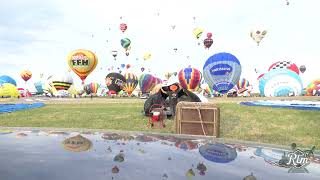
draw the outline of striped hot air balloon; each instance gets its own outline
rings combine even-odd
[[[241,93],[247,90],[248,86],[250,85],[248,80],[244,78],[243,78],[239,80],[237,84],[238,93]]]
[[[317,79],[313,81],[307,86],[306,91],[307,95],[306,93],[307,96],[312,96],[314,91],[320,91],[320,79]]]
[[[196,92],[199,88],[199,85],[201,81],[202,77],[202,75],[200,71],[194,68],[183,68],[178,74],[179,81],[181,85],[184,89],[187,89],[194,92],[195,90]]]
[[[149,93],[155,86],[155,81],[156,83],[155,77],[149,74],[142,74],[139,79],[139,83],[140,89],[144,95],[144,93]]]
[[[215,54],[208,59],[205,64],[203,68],[203,73],[205,81],[206,81],[211,88],[217,91],[222,94],[226,93],[235,86],[238,81],[239,81],[241,73],[241,65],[238,59],[233,55],[229,53],[217,53],[219,54]]]
[[[21,78],[26,82],[32,77],[32,72],[28,70],[23,70],[20,74]]]
[[[90,83],[89,86],[89,90],[91,94],[96,94],[98,90],[99,86],[99,84],[97,83]]]
[[[62,90],[68,90],[73,83],[73,80],[71,75],[69,74],[71,73],[64,73],[66,74],[56,75],[51,78],[51,83],[57,91]]]
[[[136,75],[132,73],[126,73],[124,76],[126,80],[126,82],[124,86],[123,90],[127,92],[130,97],[133,91],[134,91],[138,84],[138,79]]]

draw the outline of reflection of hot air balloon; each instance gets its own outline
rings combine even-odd
[[[143,57],[144,60],[149,60],[151,57],[151,53],[145,53]]]
[[[197,148],[197,143],[190,141],[179,141],[175,143],[175,146],[180,149],[187,150],[192,150]]]
[[[66,150],[74,152],[80,152],[89,150],[92,146],[92,142],[88,139],[84,137],[79,134],[79,135],[65,139],[62,143],[65,150]]]
[[[79,76],[82,81],[83,85],[84,83],[84,81],[89,74],[94,70],[98,62],[98,60],[96,56],[93,52],[86,50],[74,50],[76,51],[72,51],[68,56],[67,61],[70,68]]]
[[[123,90],[127,92],[130,97],[132,93],[136,87],[138,83],[138,79],[136,75],[132,73],[127,73],[124,75],[126,82],[124,86]]]
[[[32,75],[31,71],[27,70],[23,70],[20,74],[21,78],[26,82],[32,77]]]
[[[95,94],[96,94],[99,87],[99,84],[97,83],[90,83],[89,86],[90,93]]]
[[[117,51],[116,50],[112,50],[114,51],[111,51],[111,53],[114,58],[115,61],[117,56]]]
[[[264,74],[264,76],[259,79],[259,84],[260,94],[263,96],[286,96],[292,93],[297,96],[301,94],[302,88],[302,82],[300,76],[294,72],[290,70],[286,69],[274,69]]]
[[[195,28],[193,31],[193,35],[198,39],[200,38],[203,32],[203,29],[199,28]]]
[[[307,94],[305,95],[310,96],[314,95],[314,92],[320,91],[320,79],[317,79],[313,81],[307,86],[306,91]]]
[[[235,86],[238,81],[239,81],[241,73],[241,65],[239,61],[234,55],[227,53],[219,53],[210,57],[206,62],[203,68],[204,78],[205,80],[211,88],[217,91],[222,94],[226,93]]]
[[[52,84],[57,91],[62,90],[68,90],[73,83],[73,81],[72,76],[68,73],[63,74],[65,75],[56,75],[51,78]]]
[[[120,92],[123,88],[126,82],[125,77],[119,73],[109,73],[106,77],[105,81],[108,89],[111,91],[115,92],[116,93]]]
[[[149,92],[154,88],[155,84],[155,77],[149,74],[142,74],[139,78],[139,83],[140,89],[142,92],[143,93],[147,93]]]
[[[127,29],[127,24],[123,23],[121,23],[120,26],[120,30],[124,33]]]
[[[213,162],[220,163],[227,163],[232,161],[237,158],[237,153],[235,149],[236,148],[232,148],[224,144],[218,143],[214,144],[207,144],[200,147],[199,150],[200,154],[206,159]]]
[[[121,40],[121,46],[126,50],[128,50],[131,44],[131,43],[130,39],[126,38],[122,39]]]
[[[261,41],[265,36],[267,33],[267,31],[265,30],[262,31],[258,30],[254,30],[250,32],[250,37],[257,43],[258,47]]]
[[[275,63],[274,63],[269,67],[269,71],[275,69],[288,69],[298,74],[299,76],[299,69],[296,64],[291,62],[292,61],[279,61]]]
[[[303,73],[306,71],[306,66],[305,65],[301,65],[299,68],[300,72]]]
[[[13,85],[16,86],[17,85],[15,80],[9,76],[5,75],[1,75],[3,76],[0,76],[0,85],[5,84],[3,83],[8,83]]]
[[[187,89],[194,92],[195,90],[196,92],[199,88],[199,85],[201,81],[202,77],[201,72],[198,70],[194,68],[183,68],[178,74],[179,81],[181,85],[184,89]]]

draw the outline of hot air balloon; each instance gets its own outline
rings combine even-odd
[[[126,69],[128,69],[132,66],[129,64],[128,64],[126,65]]]
[[[34,83],[34,85],[37,91],[37,93],[41,93],[40,94],[44,93],[44,82],[40,81],[38,81]]]
[[[121,46],[126,50],[128,50],[131,44],[131,40],[127,38],[123,38],[125,39],[121,39]]]
[[[26,82],[32,77],[32,75],[31,71],[27,70],[23,70],[20,74],[21,78]]]
[[[112,50],[114,51],[111,51],[111,53],[114,58],[114,60],[116,60],[117,54],[118,52],[116,50]]]
[[[208,32],[210,33],[207,33],[207,38],[212,38],[212,33]]]
[[[51,78],[51,83],[57,91],[64,90],[68,90],[73,83],[73,80],[71,75],[69,74],[71,73],[64,73],[66,74],[56,75]]]
[[[267,33],[267,31],[265,30],[260,31],[262,30],[254,30],[250,32],[250,37],[257,43],[258,47],[261,41],[265,36]]]
[[[155,77],[149,74],[142,74],[139,78],[139,82],[140,90],[141,90],[143,94],[148,93],[154,88],[155,84]]]
[[[183,88],[193,92],[197,91],[199,89],[199,85],[201,81],[202,77],[201,72],[198,70],[194,68],[183,68],[178,74],[179,81],[181,85]]]
[[[320,79],[317,79],[313,81],[307,86],[306,91],[307,94],[305,95],[309,96],[313,96],[314,94],[314,90],[315,92],[320,91]]]
[[[199,39],[201,36],[203,32],[203,29],[199,28],[195,28],[193,31],[193,35],[197,38],[195,39]]]
[[[239,92],[239,94],[244,92],[245,91],[246,91],[249,86],[250,85],[248,80],[244,78],[243,78],[239,80],[237,84],[238,94]]]
[[[124,33],[127,29],[127,24],[123,23],[121,23],[120,26],[120,30]]]
[[[145,61],[150,59],[151,57],[151,53],[145,53],[143,57],[143,58]]]
[[[306,71],[306,66],[305,65],[301,65],[299,68],[300,72],[303,73]]]
[[[133,91],[134,91],[138,84],[138,79],[136,75],[132,73],[127,73],[124,75],[126,82],[124,86],[123,90],[127,92],[130,97]]]
[[[269,70],[278,69],[288,69],[298,74],[299,76],[299,69],[296,64],[291,62],[292,61],[279,61],[275,63],[274,63],[270,66],[268,70],[271,71]]]
[[[99,87],[99,84],[97,83],[90,83],[89,85],[89,89],[91,94],[96,94]]]
[[[238,81],[239,81],[241,73],[241,65],[238,59],[233,55],[229,53],[217,53],[219,54],[215,54],[208,59],[204,65],[203,69],[203,73],[205,81],[206,81],[211,88],[217,91],[222,94],[226,93],[235,86]]]
[[[287,96],[291,94],[291,93],[295,95],[296,96],[301,95],[302,87],[303,89],[301,77],[296,73],[288,69],[274,69],[264,74],[264,76],[259,79],[259,86],[260,94],[263,96]]]
[[[206,38],[206,40],[205,38],[203,42],[205,47],[207,49],[208,49],[212,46],[213,42],[214,41],[210,38]]]
[[[67,61],[70,68],[71,69],[77,74],[82,81],[82,84],[84,84],[84,81],[89,74],[94,70],[97,65],[98,61],[97,56],[92,52],[88,50],[84,50],[80,49],[81,50],[75,50],[71,52],[68,56]]]
[[[141,67],[141,72],[144,72],[145,68],[143,67]]]
[[[9,76],[5,75],[1,75],[3,76],[0,76],[0,85],[5,84],[3,83],[8,83],[13,85],[16,86],[17,85],[15,80]]]
[[[19,93],[15,85],[14,85],[10,83],[4,83],[0,85],[0,97],[19,97]]]
[[[119,92],[123,89],[126,82],[125,77],[119,73],[110,73],[106,76],[105,80],[107,87],[110,90],[108,91],[112,91],[115,94]]]
[[[165,73],[165,78],[168,80],[173,74],[174,73],[168,72]]]

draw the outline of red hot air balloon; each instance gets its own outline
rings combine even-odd
[[[273,69],[279,69],[283,68],[283,69],[285,68],[295,72],[299,75],[299,69],[296,64],[291,62],[292,61],[279,61],[273,64],[269,67],[269,71]]]
[[[127,29],[127,24],[123,23],[121,23],[120,26],[120,30],[124,33]]]
[[[207,38],[212,38],[212,33],[207,33]]]

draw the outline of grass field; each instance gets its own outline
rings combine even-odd
[[[96,98],[92,99],[83,98],[81,99],[52,99],[45,102],[46,106],[42,108],[5,114],[0,114],[0,126],[7,127],[47,127],[103,129],[134,131],[145,131],[174,133],[174,124],[172,120],[166,120],[167,127],[163,129],[152,129],[147,126],[147,118],[143,116],[141,112],[144,100],[136,99],[112,99]],[[237,102],[250,100],[265,99],[267,98],[214,98],[211,101],[216,103],[221,109],[221,137],[226,139],[243,140],[282,145],[288,145],[294,142],[300,146],[307,147],[314,145],[320,148],[320,111],[309,111],[286,109],[259,107],[240,106]],[[296,98],[272,98],[275,99],[290,99],[313,100],[320,100],[320,98],[314,97],[300,97]],[[0,103],[15,103],[17,100],[1,99]]]

